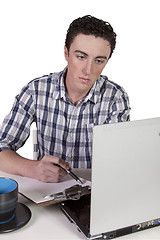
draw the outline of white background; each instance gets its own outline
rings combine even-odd
[[[159,66],[160,48],[160,27],[159,0],[102,0],[98,1],[92,0],[60,0],[56,1],[52,0],[0,0],[0,83],[0,123],[9,111],[13,103],[15,95],[19,93],[22,87],[31,80],[35,78],[52,72],[61,71],[66,65],[64,58],[63,50],[66,32],[70,23],[76,18],[89,14],[110,22],[117,34],[117,44],[116,49],[111,58],[103,73],[109,77],[109,79],[123,86],[128,93],[130,98],[131,109],[131,120],[158,117],[160,116],[159,106],[160,98],[159,90],[160,70]]]

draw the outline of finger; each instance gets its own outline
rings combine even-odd
[[[67,174],[66,170],[59,165],[51,163],[49,167],[49,170],[53,172],[58,175],[63,176],[67,175]]]
[[[71,170],[71,167],[70,167],[68,162],[66,162],[58,157],[49,155],[45,155],[43,159],[43,160],[47,166],[48,170],[55,173],[61,175],[59,176],[64,176],[68,173],[64,170]]]
[[[53,174],[53,172],[49,172],[51,173],[46,175],[48,176],[46,176],[42,179],[40,180],[43,182],[55,182],[56,183],[61,181],[63,177],[64,176],[56,175],[58,174]]]
[[[47,181],[48,182],[55,182],[56,183],[61,181],[63,177],[62,175],[54,173],[55,172],[52,171],[48,172]]]
[[[57,164],[57,165],[62,166],[60,167],[66,169],[71,170],[71,168],[68,162],[66,162],[60,158],[59,157],[51,156],[49,154],[48,159],[48,160],[52,162],[53,164]]]
[[[51,163],[47,163],[46,169],[45,171],[44,178],[48,179],[45,181],[50,182],[57,182],[61,181],[62,177],[63,177],[68,174],[67,173],[67,172],[59,166],[57,166],[50,162]]]
[[[61,162],[61,160],[59,164],[60,166],[61,167],[66,170],[71,170],[71,168],[68,162],[63,162],[65,161]]]

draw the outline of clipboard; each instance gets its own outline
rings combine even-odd
[[[68,175],[64,177],[62,182],[56,183],[46,183],[30,178],[11,174],[0,171],[0,177],[4,177],[11,178],[17,181],[18,183],[19,193],[36,204],[38,206],[45,206],[65,201],[70,199],[75,200],[79,199],[82,196],[86,194],[90,194],[91,190],[91,183],[90,181],[83,178],[81,178],[84,183],[83,185],[79,185],[72,177]],[[76,169],[78,170],[78,174],[79,176],[83,175],[83,170],[81,169]],[[45,197],[49,195],[53,196],[48,198]],[[76,173],[77,175],[77,170]]]

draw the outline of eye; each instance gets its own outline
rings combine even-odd
[[[100,59],[96,59],[95,61],[97,64],[101,64],[104,63],[104,60]]]
[[[84,60],[86,58],[82,55],[77,55],[77,58],[80,60]]]

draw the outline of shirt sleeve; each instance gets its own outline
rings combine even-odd
[[[0,128],[0,151],[2,151],[8,149],[15,151],[19,149],[19,148],[23,146],[30,134],[30,127],[35,118],[35,112],[33,100],[31,92],[29,88],[29,84],[27,86],[23,88],[20,94],[16,96],[14,104],[10,112],[5,118]]]
[[[121,88],[121,89],[117,91],[115,95],[109,110],[109,117],[107,119],[107,123],[113,123],[129,121],[130,119],[130,109],[131,111],[130,104],[128,94],[125,92],[123,88]]]

